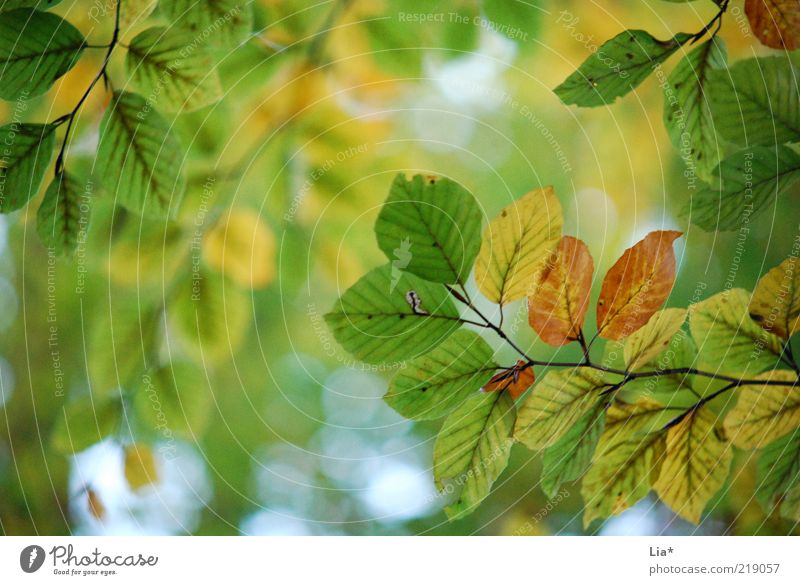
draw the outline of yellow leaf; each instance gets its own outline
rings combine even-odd
[[[242,287],[261,288],[271,283],[275,276],[275,257],[276,247],[274,235],[254,212],[247,210],[233,210],[206,235],[203,242],[203,255],[206,262],[210,267],[221,272]]]
[[[625,340],[624,349],[624,359],[630,370],[634,370],[646,364],[667,347],[686,319],[687,309],[671,308],[656,312],[649,320],[646,325],[631,335]]]
[[[764,329],[784,339],[788,339],[800,330],[800,267],[795,256],[791,256],[760,279],[754,291],[749,306],[749,312],[752,319],[758,323]]]
[[[736,446],[745,449],[760,448],[800,427],[800,386],[760,385],[748,385],[741,388],[736,406],[728,413],[724,424],[726,435]],[[756,378],[766,381],[776,381],[797,382],[797,375],[790,371],[776,370],[761,374]]]
[[[132,444],[125,447],[124,452],[124,472],[127,481],[132,490],[137,490],[158,481],[158,475],[154,456],[151,450],[148,446],[141,444]]]
[[[490,301],[503,305],[530,295],[534,292],[538,280],[537,276],[560,241],[563,222],[561,206],[551,186],[533,191],[502,210],[499,216],[490,223],[483,233],[481,247],[475,266],[475,277],[479,289]]]
[[[596,458],[602,456],[605,449],[630,437],[661,430],[675,415],[674,411],[666,410],[664,406],[657,401],[647,398],[640,398],[633,402],[625,402],[617,399],[608,407],[605,429],[598,444],[596,452]]]
[[[733,455],[732,447],[720,437],[715,427],[718,416],[705,405],[692,411],[682,420],[668,431],[666,441],[666,455],[662,465],[660,475],[654,486],[660,498],[677,514],[689,521],[698,524],[708,501],[721,489],[727,477]]]
[[[124,31],[135,26],[142,26],[147,18],[153,11],[158,0],[126,0],[120,4],[120,29]]]
[[[600,392],[605,383],[598,374],[587,368],[577,368],[548,372],[520,408],[514,433],[515,439],[532,449],[543,449],[555,443],[603,398]]]
[[[647,495],[660,470],[665,448],[665,433],[661,430],[668,421],[670,414],[658,402],[643,399],[631,404],[616,402],[608,408],[605,430],[599,441],[592,465],[583,480],[582,493],[585,502],[584,525],[588,527],[592,520],[618,514],[630,507]]]

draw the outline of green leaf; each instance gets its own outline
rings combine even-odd
[[[40,10],[46,10],[59,4],[63,0],[0,0],[0,11],[9,11],[18,8],[36,8]]]
[[[405,417],[418,420],[433,419],[446,415],[472,395],[478,392],[497,369],[493,359],[493,349],[476,333],[464,329],[454,333],[428,354],[412,361],[393,378],[384,399],[392,408]]]
[[[230,360],[243,342],[252,316],[251,297],[244,293],[242,289],[228,282],[222,275],[203,269],[183,277],[177,289],[174,300],[168,308],[167,313],[179,344],[187,355],[200,363],[208,363],[213,364],[223,360]]]
[[[197,41],[208,42],[223,47],[234,47],[246,41],[251,35],[253,23],[251,2],[243,0],[172,0],[158,4],[161,12],[173,26],[186,29],[192,33]]]
[[[720,37],[716,36],[699,46],[684,57],[669,76],[669,85],[665,95],[664,123],[673,144],[677,148],[689,168],[694,169],[696,175],[705,180],[709,179],[713,170],[719,164],[721,147],[717,138],[707,88],[708,76],[711,70],[725,68],[727,61],[727,55],[724,43]]]
[[[656,65],[664,62],[693,36],[682,32],[667,41],[659,41],[643,30],[626,30],[605,43],[559,86],[554,91],[565,104],[572,104],[583,107],[594,107],[612,103],[618,98],[625,95],[644,81],[652,72]]]
[[[755,495],[767,514],[771,514],[775,505],[779,503],[787,493],[800,483],[800,429],[795,429],[795,431],[769,444],[761,451],[757,464],[757,485]]]
[[[42,94],[49,90],[53,83],[73,67],[79,59],[85,46],[85,38],[75,27],[60,17],[50,13],[27,8],[21,8],[3,13],[0,21],[0,98],[7,100],[28,99]]]
[[[498,33],[516,42],[521,51],[533,45],[533,41],[540,28],[542,17],[548,13],[541,0],[510,1],[504,0],[481,0],[480,5],[487,18],[496,28]]]
[[[600,395],[606,385],[602,377],[588,368],[576,368],[548,372],[538,384],[520,408],[514,435],[516,439],[532,449],[541,449],[552,446],[585,416],[596,408],[598,404],[607,402],[607,397]]]
[[[473,196],[461,186],[450,180],[416,175],[409,181],[401,174],[395,178],[388,197],[381,210],[375,226],[379,246],[389,259],[394,271],[405,270],[427,280],[445,283],[465,283],[480,247],[481,211]]]
[[[554,498],[560,488],[561,484],[575,480],[583,475],[591,461],[605,424],[606,412],[604,403],[597,403],[593,409],[585,415],[556,443],[544,451],[541,484],[542,490],[548,498]]]
[[[127,389],[138,384],[140,378],[156,359],[158,349],[159,315],[148,309],[114,302],[109,309],[96,310],[100,313],[90,337],[92,352],[92,357],[88,362],[91,390],[97,396],[106,396],[112,394],[119,388]]]
[[[204,44],[195,42],[191,33],[179,32],[163,27],[152,27],[138,34],[130,43],[125,63],[133,84],[145,95],[151,96],[149,105],[165,111],[189,112],[206,106],[219,100],[223,94],[214,60]]]
[[[438,490],[447,492],[451,485],[457,497],[456,502],[445,508],[447,515],[452,520],[468,514],[489,494],[493,483],[506,467],[512,442],[511,433],[514,423],[514,402],[507,393],[494,392],[485,394],[477,394],[466,401],[447,418],[437,438],[434,450],[434,478]]]
[[[185,362],[174,361],[169,364],[150,371],[140,378],[140,383],[135,390],[133,400],[134,410],[143,432],[160,440],[170,440],[177,435],[189,440],[202,436],[208,422],[212,403],[212,394],[208,383],[198,367]]]
[[[424,355],[437,346],[461,326],[459,315],[444,286],[431,283],[408,273],[395,272],[389,264],[371,271],[345,292],[325,318],[336,339],[344,348],[358,359],[377,364],[392,360],[402,360]]]
[[[661,430],[669,420],[669,415],[658,403],[645,399],[631,404],[616,402],[608,409],[605,430],[596,449],[592,465],[584,477],[582,488],[584,503],[584,526],[588,527],[594,519],[602,519],[621,513],[646,496],[659,475],[665,447],[665,433]]]
[[[53,448],[62,453],[69,454],[81,452],[92,445],[117,431],[121,421],[122,405],[118,400],[99,399],[95,396],[88,395],[71,401],[57,415],[51,438],[51,444]]]
[[[795,521],[800,521],[800,486],[795,486],[794,488],[788,491],[781,505],[781,516],[784,518]]]
[[[367,34],[370,44],[372,58],[381,69],[398,75],[415,75],[421,72],[424,58],[429,55],[442,60],[459,58],[476,48],[481,28],[475,25],[475,20],[478,15],[478,3],[470,0],[427,0],[424,11],[419,10],[419,0],[393,0],[389,11],[380,4],[368,3],[361,7],[361,25]]]
[[[789,57],[772,56],[739,61],[727,70],[710,71],[708,91],[711,101],[713,116],[718,132],[726,139],[743,146],[773,145],[800,140],[800,90],[797,85],[798,70]]]
[[[699,524],[702,513],[710,499],[722,488],[727,478],[733,457],[733,450],[729,444],[721,438],[716,428],[718,415],[710,410],[707,405],[692,410],[683,420],[668,430],[666,441],[666,452],[658,480],[654,483],[654,488],[663,502],[679,515],[692,523]]]
[[[769,207],[775,199],[800,179],[800,156],[787,146],[769,147],[761,146],[740,151],[725,159],[714,172],[716,178],[712,183],[722,188],[707,187],[695,193],[683,212],[693,223],[708,231],[737,229],[743,224],[748,223]]]
[[[50,162],[55,145],[55,126],[47,124],[12,124],[0,127],[0,142],[3,146],[3,156],[0,160],[0,213],[7,213],[24,207],[37,193]]]
[[[689,307],[689,323],[692,336],[698,348],[698,358],[701,365],[706,366],[716,373],[745,376],[756,374],[775,364],[782,349],[780,339],[776,336],[763,330],[750,316],[748,311],[749,295],[744,289],[730,289]]]
[[[180,145],[171,133],[167,122],[139,95],[123,91],[116,91],[101,123],[97,160],[97,171],[102,182],[119,204],[142,215],[163,217],[174,214],[180,203],[184,189],[184,179],[181,171],[183,155]]]
[[[45,246],[54,250],[56,254],[70,254],[75,251],[79,242],[85,239],[88,228],[91,208],[90,197],[90,191],[91,186],[80,182],[74,177],[66,172],[57,175],[46,191],[44,198],[37,212],[37,233]]]

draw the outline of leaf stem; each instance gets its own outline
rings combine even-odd
[[[464,323],[469,323],[493,330],[500,337],[522,356],[527,362],[519,368],[520,372],[532,366],[574,368],[587,368],[606,373],[622,376],[622,380],[614,385],[613,389],[607,392],[616,390],[633,380],[672,375],[691,375],[729,382],[724,390],[743,385],[782,386],[797,386],[797,381],[775,380],[743,379],[720,373],[701,370],[693,367],[680,367],[636,372],[601,365],[591,360],[590,351],[591,344],[595,341],[598,335],[593,336],[592,341],[587,344],[582,328],[579,333],[578,340],[584,352],[583,359],[579,362],[552,361],[538,360],[532,358],[524,351],[497,325],[493,323],[466,297],[449,285],[445,284],[445,288],[457,299],[473,311],[484,323],[479,323],[462,319]],[[784,348],[784,353],[790,355],[791,350],[787,344]],[[704,401],[706,402],[723,391],[717,391]],[[465,294],[466,289],[460,284]],[[794,359],[791,367],[795,368]],[[698,393],[692,392],[699,397]]]
[[[698,402],[686,409],[686,411],[674,418],[665,425],[662,430],[666,430],[677,425],[691,413],[696,411],[705,404],[711,401],[722,394],[744,383],[732,382],[704,398],[701,398]]]
[[[793,349],[792,351],[790,340],[787,340],[784,345],[782,354],[781,359],[795,372],[800,376],[800,366],[797,362],[793,354]]]
[[[100,69],[76,105],[70,113],[57,119],[54,124],[59,125],[63,122],[68,121],[64,137],[55,165],[55,175],[58,176],[63,170],[64,160],[75,118],[95,86],[100,79],[106,79],[106,70],[113,52],[118,42],[120,33],[120,9],[122,0],[116,0],[115,25],[111,41],[107,46],[107,51]],[[101,48],[101,46],[93,46],[89,48]]]
[[[730,0],[723,0],[720,2],[715,2],[720,8],[718,12],[711,21],[708,22],[704,28],[690,38],[691,44],[694,44],[707,34],[710,30],[716,26],[716,29],[712,35],[712,37],[716,36],[720,29],[723,16],[727,10],[728,6]]]
[[[491,329],[524,358],[529,363],[534,361],[512,340],[508,336],[501,328],[492,322],[466,297],[455,291],[451,286],[446,284],[445,286],[455,298],[463,303],[469,308],[485,323],[484,327]],[[464,288],[462,284],[462,289]]]

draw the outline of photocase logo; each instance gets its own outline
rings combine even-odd
[[[30,545],[23,549],[20,555],[20,565],[22,570],[27,573],[33,573],[40,569],[45,560],[46,554],[43,548],[37,545]]]
[[[404,269],[408,266],[413,256],[410,250],[412,245],[410,238],[406,237],[401,243],[400,247],[393,249],[394,257],[395,257],[391,264],[391,279],[389,293],[393,292],[401,277]]]

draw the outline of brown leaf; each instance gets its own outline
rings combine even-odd
[[[90,514],[97,520],[103,520],[105,516],[106,512],[105,508],[98,494],[91,488],[86,490],[87,498],[87,503]]]
[[[535,381],[535,375],[532,367],[525,367],[527,362],[520,360],[515,366],[507,370],[501,372],[492,377],[482,390],[485,392],[491,392],[507,390],[513,399],[516,399],[524,393]]]
[[[603,282],[597,308],[597,318],[598,334],[604,338],[614,340],[623,339],[643,326],[662,305],[669,295],[675,279],[676,261],[672,243],[683,234],[676,231],[654,231],[623,254],[607,273]]]
[[[544,342],[554,346],[565,345],[577,339],[587,311],[594,267],[592,258],[585,243],[571,236],[564,236],[542,272],[536,291],[528,300],[529,323]]]
[[[800,47],[800,2],[796,0],[746,0],[745,9],[752,30],[761,43],[771,48],[778,49],[794,50]]]

